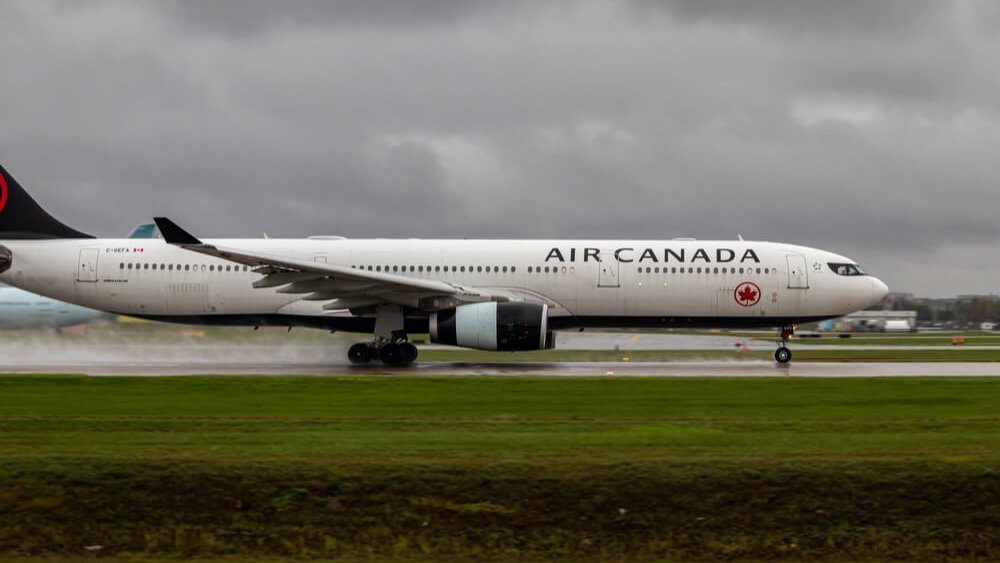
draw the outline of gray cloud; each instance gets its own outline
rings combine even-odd
[[[331,2],[326,0],[292,0],[281,2],[266,0],[214,0],[210,2],[193,2],[182,0],[161,0],[158,4],[163,13],[178,25],[187,29],[212,34],[220,34],[251,39],[262,34],[287,31],[292,33],[305,29],[369,28],[392,29],[419,27],[441,28],[474,18],[495,16],[519,6],[520,2],[493,2],[485,0],[410,0],[403,2],[388,0],[352,0]]]
[[[81,230],[113,236],[154,215],[166,214],[204,236],[341,234],[351,236],[620,237],[744,237],[798,242],[852,255],[897,289],[934,295],[1000,290],[1000,269],[991,246],[1000,236],[1000,171],[995,167],[1000,120],[995,72],[1000,56],[997,9],[974,0],[911,2],[560,2],[511,4],[490,2],[124,2],[75,3],[25,0],[0,4],[0,69],[0,160],[55,214]]]

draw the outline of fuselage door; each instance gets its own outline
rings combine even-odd
[[[97,267],[98,263],[99,249],[95,248],[86,248],[80,250],[78,267],[77,272],[77,282],[96,282],[98,279]]]
[[[620,263],[616,258],[613,251],[604,251],[600,253],[600,261],[598,265],[599,271],[599,278],[598,287],[620,287],[619,277],[620,271]]]
[[[808,289],[808,273],[806,265],[806,259],[804,255],[798,254],[786,256],[788,269],[788,289]]]

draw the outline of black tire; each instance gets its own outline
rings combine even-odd
[[[401,363],[402,354],[400,345],[395,343],[384,344],[379,353],[379,358],[384,364],[391,365],[397,365]]]
[[[781,364],[785,364],[789,363],[792,357],[791,350],[784,346],[781,346],[775,351],[774,356],[775,361]]]
[[[357,365],[366,364],[370,362],[372,358],[368,345],[365,343],[356,343],[351,346],[348,351],[348,358],[351,363]]]
[[[400,344],[401,356],[401,364],[409,364],[415,361],[418,355],[418,350],[416,346],[408,342],[404,342]]]

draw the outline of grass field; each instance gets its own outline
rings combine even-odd
[[[2,376],[0,388],[0,559],[102,556],[296,558],[498,560],[774,560],[1000,560],[1000,416],[1000,379],[801,379],[389,377],[347,378],[256,377],[90,378],[64,376]]]

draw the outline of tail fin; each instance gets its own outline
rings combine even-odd
[[[0,239],[43,239],[66,238],[95,238],[71,228],[60,222],[45,211],[19,184],[4,168],[0,165]]]
[[[127,238],[134,239],[149,239],[158,238],[157,227],[155,223],[149,223],[147,224],[140,224],[129,234]]]

